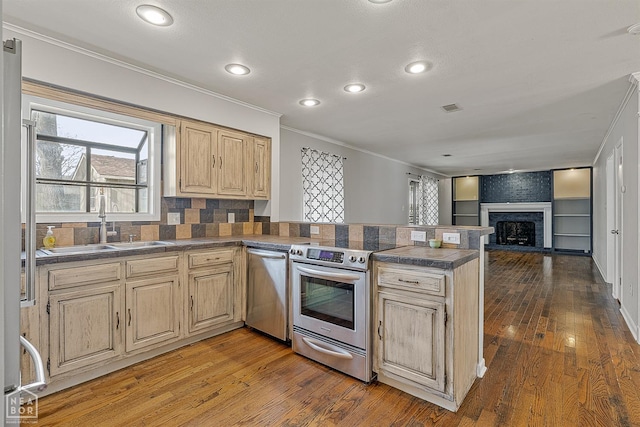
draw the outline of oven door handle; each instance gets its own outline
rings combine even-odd
[[[345,283],[358,281],[362,277],[357,275],[352,274],[348,274],[333,272],[327,272],[313,269],[301,266],[296,266],[298,271],[312,275],[316,277],[325,279],[333,281],[340,281]]]
[[[317,351],[337,358],[346,359],[353,359],[353,355],[343,349],[334,346],[315,339],[306,337],[302,337],[302,339],[308,346]]]

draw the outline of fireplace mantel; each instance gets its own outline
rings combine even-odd
[[[544,248],[551,248],[552,244],[552,207],[551,202],[527,202],[525,203],[480,203],[480,225],[486,227],[489,225],[489,213],[494,212],[543,212],[544,234]],[[485,238],[485,243],[489,244],[488,235]]]

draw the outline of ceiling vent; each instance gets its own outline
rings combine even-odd
[[[454,104],[449,104],[441,107],[445,112],[456,112],[461,110],[461,109],[458,105]]]

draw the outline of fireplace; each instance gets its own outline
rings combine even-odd
[[[509,245],[528,246],[535,247],[536,243],[535,222],[531,221],[498,221],[495,228],[496,232],[496,243],[499,245]]]
[[[497,221],[530,221],[535,222],[536,226],[535,233],[536,248],[552,248],[552,215],[551,202],[528,202],[526,203],[481,203],[480,216],[480,222],[481,226],[497,227]],[[497,245],[496,238],[496,233],[484,237],[486,245]],[[524,247],[517,244],[524,250]],[[534,213],[536,217],[531,216]]]

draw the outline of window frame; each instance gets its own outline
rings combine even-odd
[[[413,225],[419,225],[419,204],[420,206],[419,199],[420,196],[419,191],[420,180],[415,178],[408,178],[408,193],[409,206],[407,214],[408,216],[408,224]],[[413,219],[411,215],[413,209]]]
[[[22,117],[31,118],[31,111],[35,110],[64,115],[92,121],[146,131],[148,135],[147,178],[147,212],[107,212],[107,221],[159,221],[161,216],[161,165],[163,124],[159,122],[154,122],[140,118],[75,104],[68,102],[53,100],[33,95],[22,94]],[[93,212],[36,212],[36,222],[41,223],[90,222],[99,222],[100,218]],[[21,178],[22,194],[26,194],[26,137],[23,131],[22,143],[22,174]],[[26,203],[23,196],[22,202],[23,222]],[[102,188],[114,188],[109,185]]]

